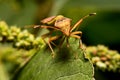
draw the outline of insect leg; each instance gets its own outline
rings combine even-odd
[[[81,36],[77,35],[80,34],[81,35],[82,34],[81,31],[77,31],[70,34],[72,35],[69,36],[79,39],[79,48],[83,50],[84,50],[82,44]],[[79,57],[78,56],[77,52],[75,55],[75,58]]]
[[[46,44],[48,44],[49,47],[52,52],[52,57],[54,58],[55,57],[55,53],[51,45],[52,41],[53,41],[59,38],[59,36],[47,37],[50,35],[51,35],[52,32],[49,32],[49,33],[42,35],[42,37]],[[45,38],[46,38],[46,39],[45,40]]]
[[[82,43],[81,36],[79,36],[83,33],[80,31],[74,31],[76,32],[72,32],[70,35],[71,37],[75,37],[75,38],[79,39],[79,47],[82,48]],[[78,34],[79,34],[79,35],[78,36]]]
[[[50,48],[52,52],[52,57],[54,58],[56,54],[55,53],[50,43],[55,40],[59,38],[61,36],[52,36],[54,37],[50,37],[47,43],[48,43],[48,45]]]
[[[55,53],[50,43],[51,42],[49,36],[52,32],[48,32],[50,33],[47,33],[41,36],[44,41],[49,47],[52,53],[52,57],[55,57],[53,56]],[[46,39],[45,40],[45,38],[46,38]]]
[[[70,32],[72,32],[83,20],[84,19],[80,19],[71,29]]]
[[[83,20],[90,16],[96,15],[96,13],[91,13],[87,15],[82,18],[71,28],[70,32],[72,32],[74,29],[78,27],[78,25],[80,25]]]
[[[43,25],[35,25],[34,28],[39,28],[37,27],[42,28],[50,29],[59,30],[59,29],[53,26],[49,26]]]
[[[73,32],[69,35],[78,35],[76,34],[82,35],[82,32],[80,31],[77,31]]]
[[[59,46],[61,47],[63,45],[65,38],[65,36],[63,36],[60,42]]]

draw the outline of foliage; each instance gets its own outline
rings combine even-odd
[[[24,80],[22,79],[28,80],[32,78],[32,79],[37,80],[35,79],[48,80],[52,80],[56,79],[63,80],[67,80],[71,79],[72,80],[76,79],[81,80],[93,80],[93,67],[89,60],[84,57],[84,51],[78,48],[79,46],[79,40],[76,40],[72,38],[70,38],[70,47],[68,48],[66,44],[66,42],[64,42],[64,45],[59,48],[58,47],[55,49],[56,53],[57,56],[54,58],[50,55],[52,53],[46,49],[48,48],[43,47],[46,45],[40,37],[36,37],[36,38],[30,33],[26,30],[22,30],[19,28],[15,26],[8,26],[4,21],[0,21],[0,41],[4,47],[1,47],[0,62],[1,63],[0,68],[2,73],[0,74],[4,75],[3,78],[0,79],[4,80],[8,80],[12,78],[13,78],[13,80]],[[12,43],[13,47],[18,48],[19,50],[11,48],[10,44],[11,45]],[[34,76],[35,72],[36,74],[37,72],[41,72],[37,74],[39,75]],[[27,65],[26,63],[30,60],[30,61]],[[39,54],[35,54],[36,51]],[[26,50],[30,50],[30,51],[24,51]],[[38,62],[40,61],[41,63]],[[87,71],[85,70],[88,69]],[[8,45],[9,43],[10,45]],[[24,48],[25,50],[23,50]],[[31,50],[29,49],[33,49]],[[35,49],[36,48],[38,49]],[[33,56],[34,55],[36,56]],[[26,67],[23,67],[24,66]],[[14,75],[14,78],[13,77]]]
[[[70,48],[66,47],[66,43],[60,48],[56,48],[55,50],[57,54],[56,58],[52,58],[52,57],[50,54],[52,53],[45,48],[44,49],[45,44],[41,38],[40,37],[36,37],[36,39],[33,34],[30,33],[26,30],[22,30],[19,28],[15,26],[8,26],[4,21],[0,21],[0,42],[2,42],[1,52],[0,57],[0,63],[1,75],[3,75],[0,79],[5,80],[9,80],[9,75],[11,79],[14,75],[15,76],[13,79],[23,80],[25,79],[29,80],[31,77],[36,80],[41,78],[47,80],[51,79],[52,80],[58,78],[56,79],[63,80],[75,79],[84,80],[92,80],[93,78],[93,69],[92,65],[89,61],[89,60],[84,57],[84,53],[86,55],[88,55],[85,57],[89,58],[95,67],[103,71],[107,71],[120,72],[120,56],[118,52],[117,51],[109,50],[107,47],[100,45],[92,47],[91,46],[86,47],[86,54],[84,52],[84,50],[79,49],[78,46],[79,41],[72,38],[70,38]],[[15,47],[19,49],[27,49],[25,50],[34,49],[29,51],[21,50],[14,49],[7,45],[6,46],[6,42],[13,45],[13,47]],[[40,48],[39,52],[37,49],[37,54],[30,60],[30,59],[34,54],[36,51],[35,47],[36,48]],[[6,67],[8,66],[12,66],[11,68]],[[34,75],[35,73],[39,73],[35,76]],[[31,61],[27,64],[25,64],[29,61],[29,60]],[[10,74],[14,72],[16,74]],[[37,63],[38,61],[42,63]],[[27,72],[26,73],[26,74],[23,73]],[[20,42],[22,41],[23,43]],[[20,45],[15,45],[18,44]],[[44,77],[47,76],[49,77]],[[68,67],[69,65],[69,69]],[[87,72],[86,70],[87,68]]]
[[[16,71],[17,70],[25,65],[35,53],[37,50],[38,49],[42,49],[45,45],[45,44],[41,38],[42,37],[37,37],[35,38],[33,34],[30,33],[26,30],[22,30],[19,28],[15,26],[8,26],[4,21],[0,21],[0,43],[1,41],[0,48],[0,66],[1,74],[0,79],[3,80],[8,80],[9,78],[8,76],[12,77]],[[14,48],[13,48],[9,45],[13,45]],[[13,49],[16,48],[18,49]],[[3,75],[5,76],[2,76]]]
[[[37,22],[38,22],[39,25],[39,20],[42,19],[47,16],[52,15],[62,14],[63,15],[72,18],[74,23],[78,20],[83,16],[87,14],[92,12],[96,12],[98,16],[96,16],[87,22],[87,20],[81,24],[82,32],[84,33],[82,38],[83,42],[84,42],[89,45],[100,44],[104,44],[115,49],[119,49],[120,40],[119,33],[120,35],[119,26],[120,19],[119,13],[120,15],[119,8],[119,0],[113,0],[109,1],[105,0],[104,1],[96,0],[98,1],[92,0],[94,1],[84,0],[28,0],[30,1],[24,0],[0,0],[0,19],[2,20],[6,20],[8,24],[16,24],[21,27],[26,25],[33,24]],[[7,73],[6,66],[4,63],[8,62],[16,65],[16,64],[22,67],[36,51],[35,50],[28,52],[24,50],[20,50],[22,49],[26,49],[27,50],[37,48],[43,48],[45,44],[43,42],[40,37],[36,38],[26,30],[20,30],[22,29],[15,27],[17,26],[8,26],[5,22],[5,26],[0,27],[0,42],[3,44],[0,44],[0,71],[0,80],[8,80],[9,74]],[[106,71],[110,72],[116,72],[120,71],[119,54],[117,51],[112,51],[107,48],[103,46],[94,46],[94,47],[97,51],[95,56],[92,51],[93,47],[88,45],[87,50],[87,54],[89,55],[91,62],[92,60],[95,67],[96,68],[101,70],[105,73]],[[101,53],[101,51],[99,51],[99,47],[103,47],[104,48]],[[10,47],[11,44],[18,49],[14,49]],[[41,51],[38,53],[46,53],[48,52]],[[101,77],[98,79],[103,80],[108,80],[106,79],[102,79]],[[11,68],[10,68],[11,70],[15,69],[15,67]],[[10,67],[11,64],[6,64]],[[35,30],[35,33],[39,31]],[[44,54],[41,56],[45,56]],[[103,55],[103,54],[104,52],[104,57]],[[99,74],[100,75],[104,73]],[[19,33],[19,38],[18,36]],[[97,59],[98,61],[95,60]]]
[[[31,80],[29,79],[36,80],[93,80],[93,69],[92,65],[87,58],[86,60],[84,56],[84,51],[83,51],[77,47],[79,46],[78,43],[79,41],[72,38],[70,40],[70,48],[66,47],[66,43],[59,49],[55,49],[56,53],[56,57],[54,58],[52,58],[50,54],[51,52],[48,50],[42,50],[38,52],[37,53],[27,65],[20,71],[18,75],[15,76],[15,79],[18,80]]]

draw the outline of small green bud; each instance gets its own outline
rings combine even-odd
[[[10,29],[13,33],[14,32],[19,33],[21,31],[20,28],[19,28],[15,26],[11,26]]]
[[[101,60],[100,59],[99,57],[93,57],[92,60],[93,63],[95,63]]]
[[[28,46],[32,45],[27,41],[24,41],[23,45]]]
[[[15,45],[16,47],[20,47],[21,46],[21,42],[16,42]]]
[[[96,63],[97,66],[102,69],[106,69],[107,67],[108,66],[104,63],[100,61]]]
[[[3,31],[2,34],[4,36],[8,36],[8,33],[5,31]]]
[[[10,40],[14,40],[14,36],[8,36],[7,39]]]
[[[109,61],[105,61],[105,64],[109,66],[110,64],[110,62]]]
[[[34,36],[31,34],[30,34],[27,39],[27,41],[32,42],[35,40]]]
[[[2,21],[0,21],[0,30],[2,31],[6,31],[8,28],[8,24],[7,26],[6,22]]]

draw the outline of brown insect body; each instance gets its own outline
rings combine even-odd
[[[69,23],[71,23],[71,19],[64,17],[62,18],[58,20],[57,19],[54,26],[60,29],[60,31],[62,31],[64,35],[69,36],[70,35],[70,31],[71,27],[70,29],[71,24]]]
[[[64,39],[66,38],[67,46],[69,46],[69,40],[68,42],[69,37],[73,37],[79,39],[80,40],[79,45],[81,49],[82,45],[81,38],[82,32],[80,31],[74,31],[73,33],[73,30],[77,28],[79,24],[81,24],[82,21],[89,16],[95,15],[97,13],[93,13],[91,14],[90,14],[86,16],[85,16],[78,21],[72,28],[71,25],[71,19],[63,16],[61,15],[49,17],[42,20],[41,21],[42,25],[36,26],[34,26],[34,28],[38,27],[42,28],[46,28],[49,29],[50,32],[44,35],[43,34],[43,39],[49,35],[51,35],[54,30],[57,31],[55,30],[57,30],[62,32],[66,37]],[[54,49],[53,51],[52,47],[50,43],[55,40],[59,38],[59,35],[54,36],[50,37],[48,41],[45,41],[49,46],[52,52],[52,56],[54,57],[55,56]],[[52,28],[53,30],[51,30]]]
[[[64,35],[69,36],[70,31],[71,27],[70,29],[71,23],[71,19],[69,18],[67,18],[61,15],[57,15],[59,16],[52,16],[48,18],[43,19],[41,22],[43,24],[47,24],[47,25],[52,27],[57,28],[62,32],[63,32]]]

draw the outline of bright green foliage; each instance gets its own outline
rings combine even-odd
[[[71,47],[67,48],[65,43],[58,51],[58,48],[55,50],[56,52],[57,53],[55,58],[52,58],[51,53],[51,51],[47,50],[48,49],[44,50],[40,50],[30,61],[15,77],[14,80],[91,80],[95,79],[93,77],[93,67],[89,60],[84,57],[84,51],[78,48],[78,40],[76,40],[71,38],[70,41],[70,46]]]

